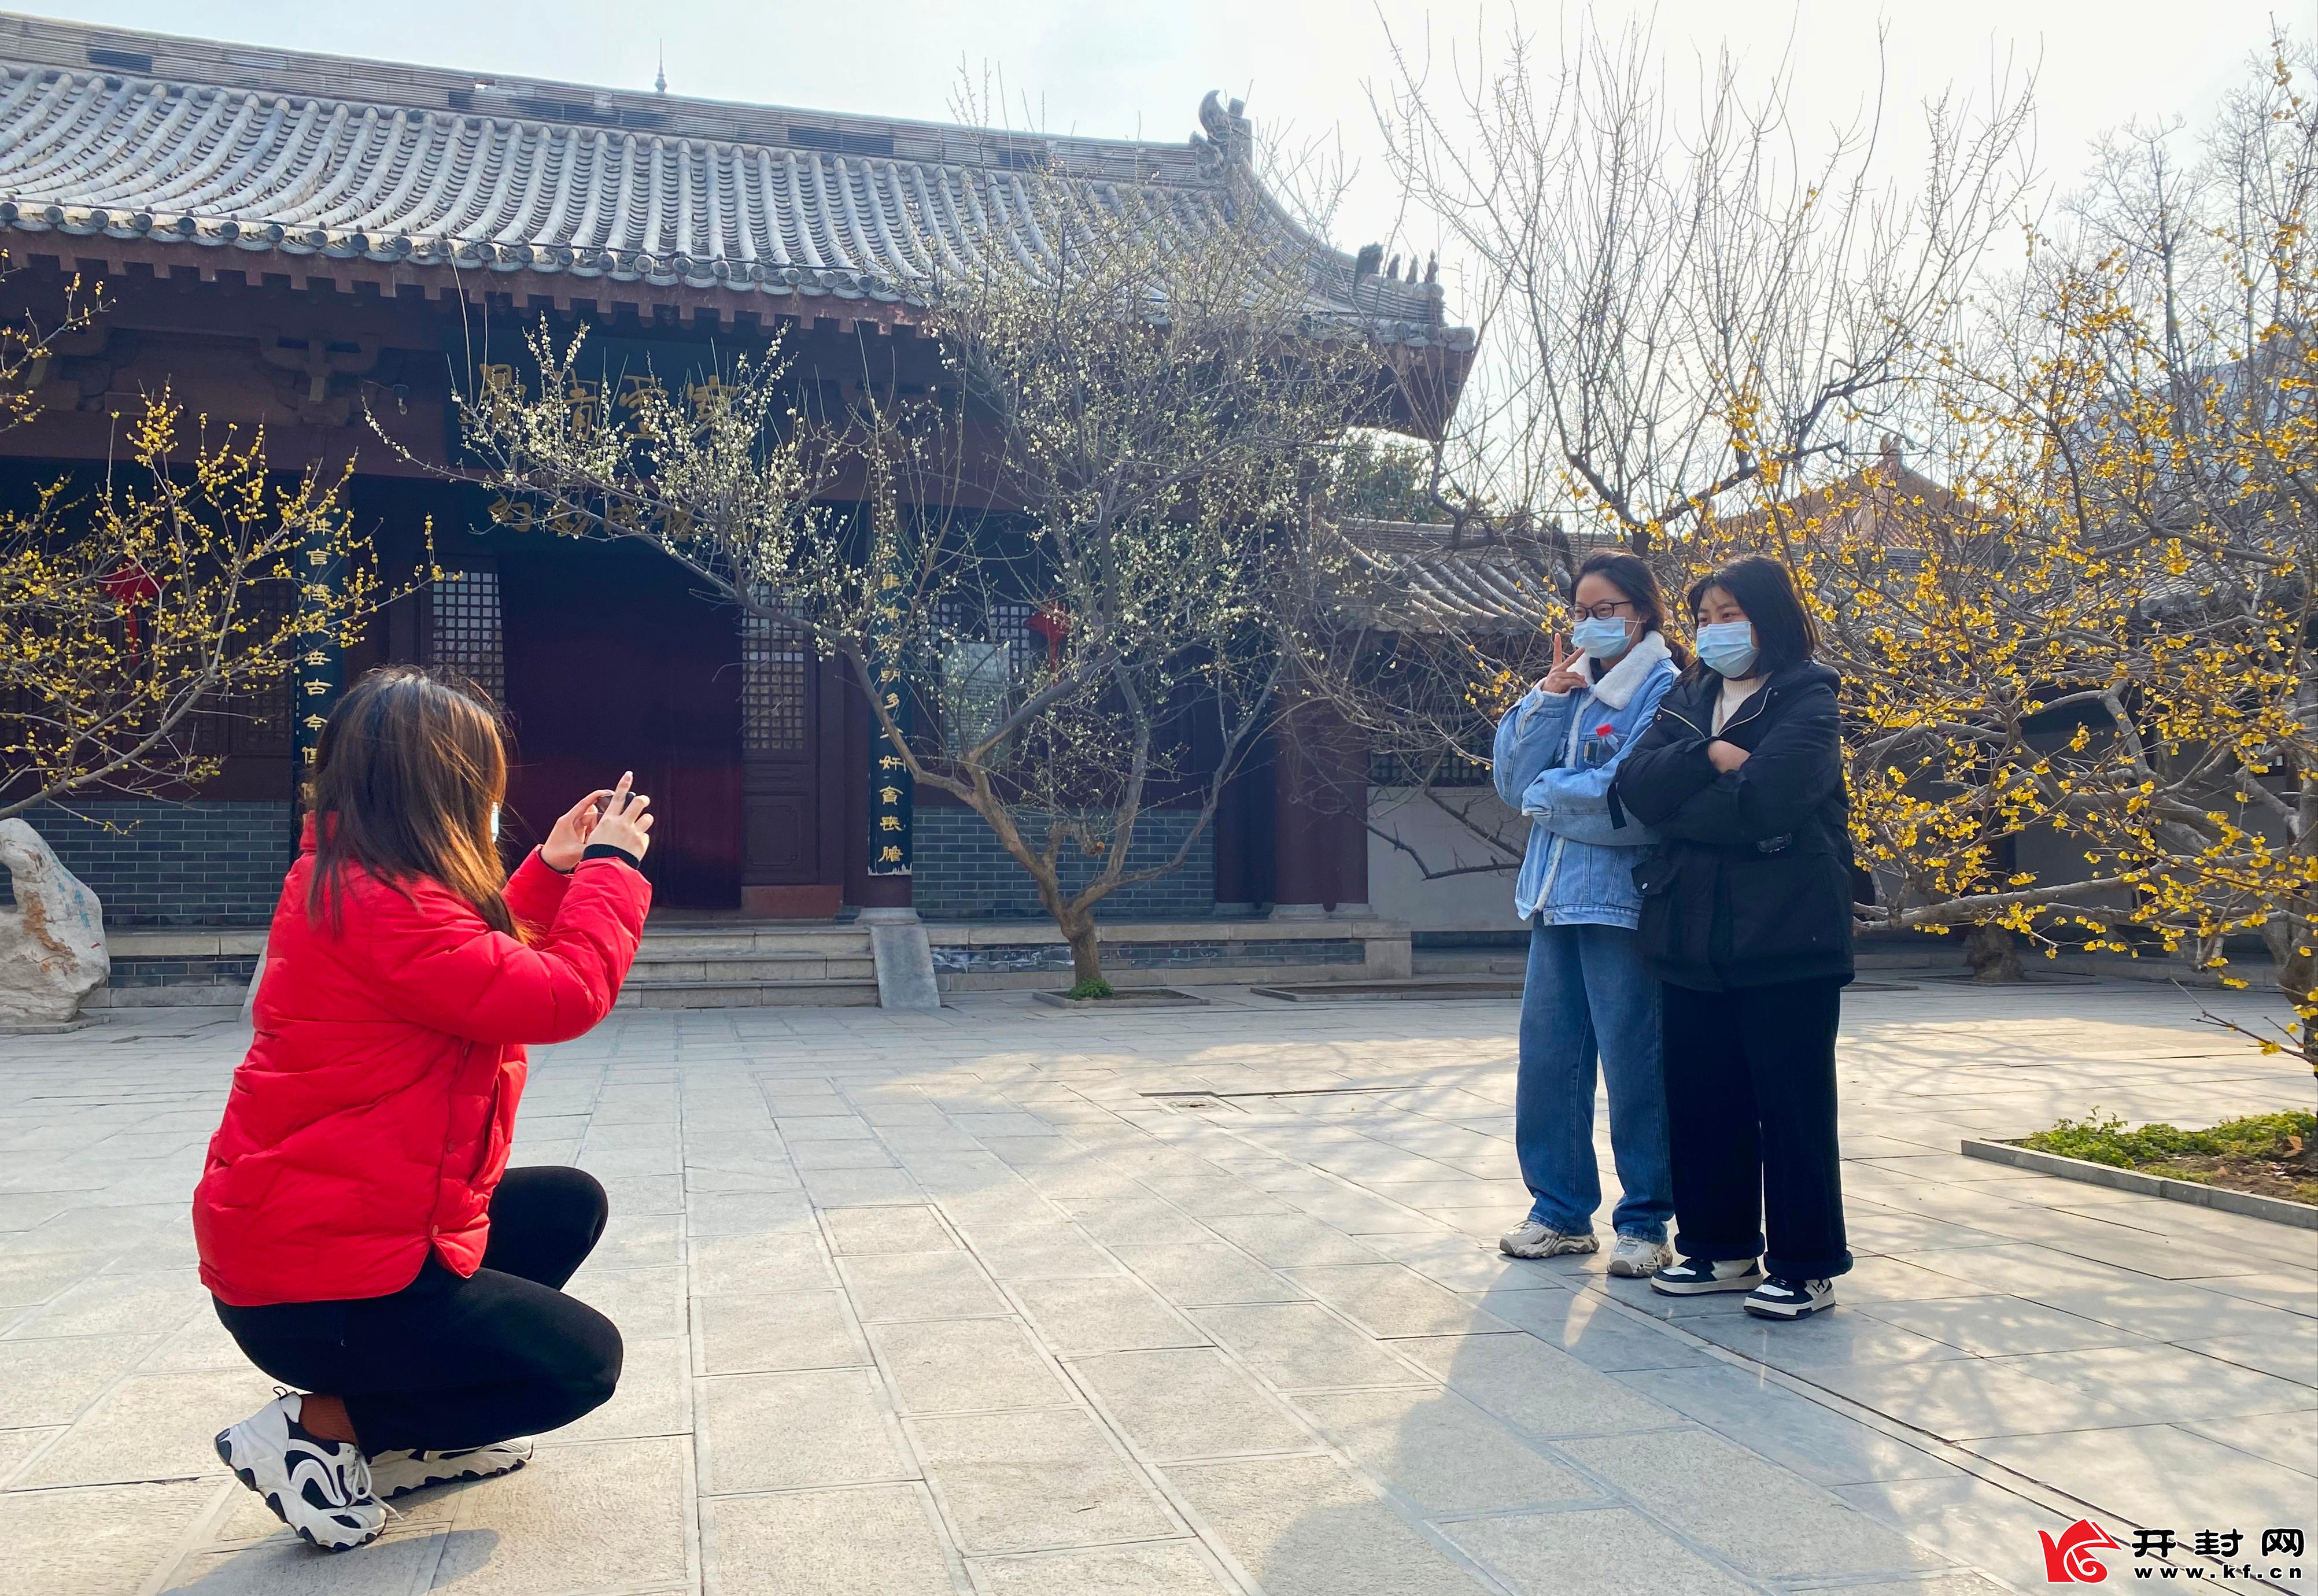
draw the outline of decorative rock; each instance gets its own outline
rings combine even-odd
[[[0,1027],[62,1025],[73,1021],[85,995],[105,982],[110,966],[100,902],[95,894],[64,867],[51,849],[28,823],[14,819],[0,821],[0,865],[9,872],[16,907],[0,910]]]

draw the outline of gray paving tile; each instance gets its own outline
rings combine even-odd
[[[1378,1337],[1452,1335],[1514,1331],[1517,1327],[1487,1311],[1477,1303],[1422,1277],[1401,1264],[1382,1262],[1367,1265],[1337,1265],[1296,1268],[1281,1273]]]
[[[19,1428],[0,1430],[0,1487],[5,1487],[9,1479],[35,1451],[62,1430],[62,1425],[39,1428]]]
[[[754,1237],[811,1230],[814,1222],[811,1206],[801,1194],[792,1191],[695,1192],[687,1197],[687,1229],[691,1237]]]
[[[1771,1382],[1765,1372],[1717,1364],[1686,1368],[1631,1371],[1617,1378],[1662,1404],[1672,1413],[1702,1424],[1814,1482],[1828,1486],[1886,1479],[1946,1476],[1955,1468],[1916,1447]]]
[[[1577,1591],[1591,1596],[1657,1596],[1677,1590],[1686,1596],[1741,1596],[1757,1589],[1682,1545],[1640,1514],[1622,1507],[1464,1520],[1442,1527],[1452,1542],[1503,1579],[1518,1596],[1560,1596]]]
[[[1113,1278],[1045,1279],[1016,1282],[1011,1287],[1050,1350],[1061,1355],[1206,1344],[1208,1336],[1138,1280],[1120,1275]]]
[[[2153,1422],[2227,1420],[2241,1415],[2318,1407],[2318,1390],[2170,1345],[2146,1344],[2010,1357],[1992,1360],[2026,1375],[2109,1401]]]
[[[689,1340],[682,1336],[625,1342],[620,1382],[611,1400],[552,1435],[554,1442],[664,1436],[688,1432],[693,1427]]]
[[[868,1337],[894,1390],[897,1409],[903,1413],[948,1413],[1056,1405],[1071,1402],[1074,1397],[1020,1325],[1009,1318],[989,1318],[880,1323],[868,1326]]]
[[[1710,1431],[1681,1430],[1640,1435],[1564,1441],[1559,1449],[1657,1518],[1742,1570],[1757,1576],[1781,1578],[1847,1576],[1937,1565],[1939,1560],[1835,1496]]]
[[[1208,1334],[1232,1350],[1256,1374],[1281,1390],[1427,1384],[1424,1377],[1391,1356],[1379,1344],[1334,1317],[1316,1303],[1245,1305],[1192,1310],[1190,1316]]]
[[[1978,1438],[1964,1443],[1968,1449],[2038,1480],[2067,1479],[2075,1493],[2143,1525],[2196,1527],[2298,1526],[2318,1530],[2318,1495],[2309,1475],[2172,1425],[2147,1425],[2099,1430]]]
[[[2146,1277],[2108,1263],[2084,1259],[2057,1249],[2022,1242],[2008,1244],[1899,1253],[1896,1260],[1966,1283],[1982,1292],[1999,1292],[2041,1298],[2053,1290],[2107,1288]],[[1926,1295],[1952,1296],[1945,1291]]]
[[[838,1282],[817,1229],[806,1224],[759,1234],[694,1237],[687,1245],[691,1290],[699,1295],[734,1296],[799,1290],[835,1286]]]
[[[951,1596],[959,1592],[943,1536],[922,1485],[895,1484],[712,1499],[702,1504],[703,1561],[709,1592],[732,1596],[778,1592],[784,1596]]]
[[[1712,1361],[1710,1355],[1691,1343],[1624,1311],[1605,1295],[1589,1291],[1535,1291],[1478,1293],[1474,1299],[1496,1315],[1596,1369],[1612,1372],[1640,1368],[1685,1367]]]
[[[1978,1358],[1968,1358],[1922,1363],[1812,1367],[1808,1379],[1887,1416],[1948,1439],[2071,1430],[2098,1430],[2134,1423],[2138,1417],[2132,1410],[2068,1386],[2036,1379],[2017,1368]]]
[[[0,1250],[0,1310],[23,1308],[44,1303],[98,1271],[113,1255],[110,1251],[10,1253]]]
[[[874,1369],[842,1369],[722,1377],[702,1381],[698,1397],[704,1491],[724,1493],[896,1481],[916,1477],[918,1471],[902,1446]]]
[[[1163,1472],[1228,1554],[1271,1596],[1474,1596],[1486,1588],[1471,1573],[1412,1528],[1332,1457],[1300,1457],[1175,1466]]]
[[[1114,1245],[1115,1254],[1133,1272],[1178,1306],[1285,1302],[1309,1297],[1310,1293],[1226,1242],[1213,1242],[1190,1244]]]
[[[919,1205],[822,1209],[820,1217],[829,1234],[832,1251],[840,1255],[855,1255],[934,1251],[955,1247],[957,1243],[930,1206]]]
[[[258,1544],[223,1550],[199,1550],[187,1555],[172,1573],[162,1590],[209,1596],[404,1596],[427,1590],[454,1547],[439,1524],[419,1529],[400,1527],[361,1551],[360,1556],[326,1557],[285,1533]],[[455,1549],[463,1557],[479,1551],[471,1537]]]
[[[1777,1367],[1793,1370],[1969,1358],[1969,1350],[1875,1317],[1867,1310],[1841,1307],[1794,1323],[1770,1323],[1747,1314],[1728,1296],[1715,1308],[1673,1320],[1685,1331]],[[1942,1303],[1900,1305],[1936,1307]],[[2098,1342],[2115,1339],[2105,1334]],[[1840,1305],[1841,1285],[1836,1287]]]
[[[1679,1422],[1678,1415],[1577,1358],[1528,1336],[1477,1335],[1397,1341],[1398,1350],[1483,1408],[1522,1429],[1541,1436],[1597,1435],[1668,1428]]]
[[[971,1555],[1151,1539],[1181,1533],[1180,1526],[1145,1479],[1119,1454],[1092,1414],[1080,1408],[914,1419],[909,1424],[925,1461],[928,1476],[960,1548]]]
[[[1237,1596],[1236,1587],[1189,1540],[976,1560],[976,1567],[984,1585],[994,1596]]]
[[[173,1331],[196,1312],[211,1312],[207,1294],[192,1271],[166,1269],[87,1277],[18,1319],[8,1334],[7,1342],[58,1336],[91,1336],[138,1331],[157,1334]]]
[[[1006,1305],[970,1255],[959,1250],[938,1252],[847,1257],[838,1267],[864,1323],[912,1319],[948,1319],[1008,1312]]]
[[[107,1386],[131,1368],[157,1344],[157,1338],[148,1333],[68,1338],[0,1343],[0,1412],[11,1425],[67,1424]]]
[[[537,1596],[542,1592],[588,1589],[636,1590],[678,1585],[688,1582],[687,1502],[692,1484],[688,1445],[679,1439],[663,1438],[545,1448],[525,1470],[474,1484],[459,1491],[445,1567],[437,1573],[436,1588],[468,1596]],[[452,1556],[461,1540],[472,1540],[479,1555],[471,1561]]]
[[[272,1380],[247,1366],[238,1371],[139,1375],[128,1376],[92,1407],[27,1468],[16,1482],[18,1487],[122,1483],[197,1475],[225,1475],[212,1446],[215,1433],[263,1406],[274,1394]]]
[[[865,1169],[826,1169],[800,1170],[804,1188],[817,1207],[886,1205],[914,1206],[925,1201],[926,1192],[908,1172],[901,1169],[868,1168]]]
[[[1498,1511],[1603,1499],[1599,1489],[1516,1439],[1455,1390],[1404,1389],[1303,1394],[1293,1401],[1370,1476],[1413,1503],[1425,1515]]]
[[[2305,1408],[2297,1411],[2263,1413],[2227,1419],[2182,1423],[2181,1428],[2304,1475],[2318,1475],[2318,1410]]]
[[[584,1267],[566,1287],[567,1293],[612,1319],[624,1339],[655,1339],[686,1333],[687,1327],[683,1270],[676,1268],[626,1270],[603,1270]]]
[[[2186,1283],[2211,1291],[2318,1318],[2318,1271],[2278,1269],[2273,1272],[2194,1278]]]
[[[121,1485],[90,1490],[0,1493],[0,1547],[5,1547],[9,1587],[28,1596],[112,1596],[133,1591],[171,1555],[220,1489],[219,1481]]]
[[[1113,1352],[1073,1359],[1071,1373],[1094,1396],[1113,1424],[1146,1456],[1164,1461],[1309,1448],[1315,1439],[1277,1399],[1210,1348]]]
[[[1210,1228],[1266,1264],[1275,1266],[1379,1262],[1379,1253],[1333,1226],[1299,1213],[1217,1215],[1208,1222]]]
[[[2240,1366],[2318,1387],[2318,1344],[2303,1336],[2272,1337],[2256,1335],[2181,1340],[2179,1346]]]
[[[867,1349],[846,1308],[844,1294],[834,1290],[696,1298],[703,1352],[701,1373],[707,1375],[807,1369],[866,1365],[869,1360]]]
[[[2318,1352],[2318,1322],[2281,1309],[2199,1288],[2187,1283],[2150,1280],[2117,1286],[2105,1291],[2039,1291],[2035,1297],[2049,1306],[2122,1329],[2149,1340],[2181,1341],[2254,1335],[2281,1342],[2302,1340]],[[2021,1347],[2018,1350],[2049,1349]]]

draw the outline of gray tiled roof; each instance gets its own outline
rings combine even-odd
[[[1343,585],[1349,596],[1379,623],[1405,632],[1523,632],[1536,629],[1559,607],[1555,585],[1569,580],[1569,566],[1577,554],[1565,537],[1560,545],[1534,536],[1499,536],[1484,542],[1478,532],[1460,541],[1449,526],[1364,519],[1345,521],[1336,527],[1352,562]]]
[[[750,292],[913,301],[937,273],[961,270],[987,252],[1035,274],[1051,256],[1038,171],[1068,179],[1084,202],[1166,222],[1190,238],[1232,204],[1254,203],[1304,250],[1308,307],[1316,315],[1358,319],[1395,342],[1470,348],[1470,334],[1446,327],[1436,286],[1379,276],[1304,234],[1248,175],[1248,123],[1211,94],[1200,112],[1206,133],[1178,146],[1054,138],[529,82],[100,29],[0,13],[0,228],[157,240],[186,247],[588,277]]]

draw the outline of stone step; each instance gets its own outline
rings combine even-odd
[[[626,984],[637,986],[664,986],[735,982],[774,984],[825,980],[875,980],[875,963],[867,946],[854,955],[732,955],[710,958],[641,955],[630,971]]]
[[[624,984],[616,1007],[623,1009],[700,1009],[784,1006],[875,1007],[879,1003],[879,990],[874,976],[865,980],[795,980],[764,982],[746,981],[701,982],[660,984],[632,982]]]
[[[867,928],[815,924],[792,929],[768,927],[668,928],[647,925],[639,953],[639,962],[669,959],[694,960],[758,956],[868,956],[870,943]]]

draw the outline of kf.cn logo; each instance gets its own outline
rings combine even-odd
[[[2110,1576],[2107,1565],[2094,1553],[2125,1548],[2092,1520],[2080,1519],[2065,1529],[2057,1540],[2048,1532],[2039,1530],[2048,1583],[2104,1583]],[[2233,1567],[2228,1559],[2237,1556],[2247,1536],[2240,1529],[2201,1529],[2186,1544],[2170,1529],[2136,1529],[2131,1552],[2134,1558],[2164,1558],[2177,1550],[2221,1560],[2221,1578],[2256,1578],[2251,1562]],[[2298,1559],[2305,1548],[2304,1530],[2290,1528],[2263,1529],[2259,1543],[2261,1556],[2278,1555]],[[2300,1578],[2300,1568],[2271,1568],[2269,1577]],[[2150,1569],[2135,1568],[2137,1577],[2149,1578]],[[2169,1564],[2161,1571],[2169,1579],[2176,1570]],[[2192,1566],[2189,1576],[2197,1578],[2204,1570]]]
[[[2039,1530],[2045,1563],[2047,1582],[2054,1583],[2106,1582],[2109,1573],[2105,1564],[2093,1555],[2096,1551],[2123,1549],[2122,1544],[2092,1521],[2080,1519],[2065,1529],[2057,1541],[2049,1532]]]

